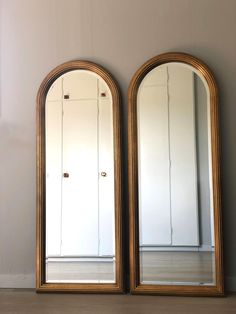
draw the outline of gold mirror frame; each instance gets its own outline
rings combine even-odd
[[[122,240],[122,192],[121,183],[122,179],[121,158],[121,129],[120,106],[121,99],[119,89],[117,84],[113,77],[102,67],[92,62],[78,60],[80,61],[71,61],[63,64],[57,67],[49,73],[43,81],[39,89],[37,96],[37,131],[36,135],[37,147],[37,208],[36,241],[36,292],[69,292],[92,293],[122,293],[124,288],[123,277],[123,263]],[[115,284],[107,283],[45,283],[45,238],[46,212],[45,199],[46,195],[45,184],[45,103],[48,90],[55,80],[63,74],[74,70],[86,70],[91,71],[99,75],[107,84],[110,89],[112,97],[113,115],[114,149],[115,205],[115,230],[116,280]]]
[[[219,129],[218,106],[218,91],[215,79],[211,71],[208,66],[198,59],[188,54],[182,53],[172,52],[159,55],[151,59],[142,65],[135,73],[130,83],[128,94],[128,143],[129,147],[128,154],[129,171],[128,169],[129,183],[129,230],[130,258],[130,288],[132,294],[151,294],[174,295],[220,296],[224,294],[223,266],[222,239],[222,226],[220,202],[220,184]],[[210,97],[211,131],[212,159],[213,200],[214,208],[215,247],[216,285],[201,286],[179,285],[161,285],[141,284],[139,276],[139,231],[138,208],[138,161],[137,138],[137,97],[138,89],[143,79],[150,71],[156,67],[169,62],[178,62],[186,64],[193,67],[202,74],[208,84]]]

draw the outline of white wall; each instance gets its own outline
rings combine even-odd
[[[207,92],[203,82],[196,74],[194,79],[195,97],[195,115],[196,137],[197,166],[198,178],[198,197],[199,219],[199,223],[200,241],[201,245],[207,247],[214,246],[214,239],[212,240],[212,235],[214,237],[214,228],[211,224],[211,212],[212,208],[211,203],[212,195],[209,183],[210,182],[209,173],[209,153],[210,147],[208,143],[208,135],[209,131],[208,120],[208,109]]]
[[[130,80],[136,69],[149,58],[160,53],[170,51],[181,51],[193,54],[205,61],[214,71],[219,84],[221,100],[222,181],[225,252],[225,263],[227,288],[236,290],[236,231],[235,227],[236,215],[235,207],[236,173],[236,147],[235,143],[236,125],[235,121],[236,109],[235,103],[236,95],[235,75],[236,71],[235,53],[236,49],[236,38],[233,32],[236,27],[236,0],[206,0],[105,0],[1,0],[1,95],[0,121],[0,286],[22,286],[29,287],[34,285],[35,221],[35,99],[38,87],[45,76],[51,69],[63,62],[73,59],[88,59],[102,64],[112,72],[120,83],[123,95],[124,121],[127,122],[127,88]],[[126,143],[126,123],[125,125],[125,145]],[[123,150],[127,157],[127,148]]]

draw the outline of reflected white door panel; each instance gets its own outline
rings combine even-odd
[[[176,65],[160,66],[158,70],[152,70],[143,80],[138,92],[138,145],[139,167],[139,198],[140,220],[140,246],[157,246],[162,245],[183,246],[187,245],[194,246],[199,245],[197,197],[196,158],[194,89],[193,72],[187,68]]]
[[[62,187],[62,255],[77,256],[89,256],[98,255],[98,161],[97,157],[98,153],[97,132],[97,100],[95,100],[64,101],[63,108],[63,172],[69,174],[69,177],[64,177]]]
[[[69,99],[72,100],[93,99],[97,99],[98,95],[98,77],[92,74],[88,74],[88,72],[82,71],[72,71],[68,74],[63,76],[63,91],[64,95],[69,95]]]
[[[62,192],[61,187],[62,165],[62,153],[61,155],[62,147],[62,101],[47,101],[46,112],[46,152],[47,156],[46,163],[46,188],[47,192],[46,203],[46,208],[51,210],[46,210],[46,222],[47,220],[46,229],[47,227],[46,235],[46,252],[47,256],[60,256],[61,252],[61,194]]]
[[[99,168],[99,256],[110,256],[115,254],[115,211],[110,209],[114,207],[114,169],[113,136],[113,124],[111,100],[111,95],[104,83],[100,81],[99,84],[99,117],[98,121],[99,125],[98,137],[99,149],[99,162],[98,160]]]
[[[58,78],[51,86],[47,94],[47,104],[45,108],[46,114],[46,121],[45,119],[46,127],[45,133],[46,141],[46,152],[47,156],[46,163],[46,188],[47,192],[46,203],[46,207],[51,209],[46,211],[47,228],[46,235],[46,256],[60,256],[61,252],[61,183],[62,161],[62,157],[61,153],[62,149],[62,114],[63,110],[62,95],[62,78]]]
[[[197,184],[196,153],[195,118],[194,74],[191,70],[182,66],[173,64],[167,67],[168,71],[169,123],[169,137],[171,168],[171,206],[172,228],[172,245],[186,246],[185,245],[195,246],[199,245],[198,222]]]
[[[139,197],[140,219],[140,245],[144,246],[163,245],[171,245],[170,200],[169,163],[168,125],[168,113],[167,80],[166,71],[161,73],[163,79],[162,80],[156,75],[151,74],[144,80],[138,96],[138,133],[139,143],[138,147],[139,165]]]

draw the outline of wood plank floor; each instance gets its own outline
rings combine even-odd
[[[47,281],[53,280],[61,282],[65,282],[69,280],[72,280],[76,282],[85,281],[97,281],[97,282],[105,280],[111,281],[115,281],[115,262],[48,262],[46,267]]]
[[[168,313],[187,314],[236,314],[236,295],[230,295],[224,298],[177,297],[151,296],[112,295],[92,295],[70,294],[37,294],[32,290],[10,289],[0,289],[0,314],[49,314],[110,314],[164,314]]]
[[[209,284],[213,284],[215,281],[215,271],[214,267],[215,263],[215,256],[214,252],[206,252],[178,251],[160,251],[158,252],[141,252],[140,256],[141,282],[147,283],[150,282],[176,283]]]
[[[171,282],[182,284],[188,283],[193,284],[213,284],[215,280],[214,276],[215,272],[214,267],[214,252],[207,252],[159,251],[157,252],[141,252],[140,256],[141,282],[147,283],[151,282],[164,283],[173,283]],[[77,282],[86,281],[84,282],[95,281],[115,281],[115,267],[114,262],[94,261],[73,261],[73,257],[70,262],[61,261],[57,261],[55,257],[54,261],[48,262],[46,266],[47,281],[65,282],[72,281]]]

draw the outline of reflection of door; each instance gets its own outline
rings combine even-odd
[[[97,153],[98,149],[97,136],[97,100],[74,100],[64,101],[63,108],[63,165],[63,171],[69,174],[68,178],[63,178],[62,189],[62,255],[98,255],[98,243],[97,239],[98,235],[98,170]]]
[[[140,245],[171,245],[171,223],[170,200],[169,156],[168,125],[168,115],[167,78],[167,74],[164,68],[162,71],[154,72],[145,78],[138,96],[138,124],[139,128],[138,132],[139,140],[138,150],[139,162],[139,194],[140,220]]]
[[[140,246],[195,246],[199,245],[197,190],[197,180],[195,126],[193,73],[190,69],[173,65],[159,67],[157,71],[153,70],[143,80],[139,90],[138,99],[138,128],[139,184],[140,232]]]
[[[46,128],[46,148],[54,141],[54,150],[50,150],[53,162],[49,163],[47,153],[47,187],[52,189],[46,196],[47,206],[47,256],[101,256],[114,254],[114,199],[113,140],[112,105],[110,93],[107,86],[97,76],[85,71],[74,71],[66,74],[56,82],[47,97],[46,117],[48,132]],[[51,110],[52,105],[60,97],[59,106],[55,108],[62,113],[55,118],[55,110]],[[49,125],[54,119],[54,128],[59,131],[51,134]],[[52,168],[56,169],[57,179],[52,180]],[[107,176],[101,176],[101,172],[105,172]],[[69,174],[63,177],[63,173]]]
[[[115,255],[115,231],[114,220],[115,222],[114,213],[114,180],[113,135],[112,110],[111,101],[107,94],[105,85],[100,81],[99,84],[99,95],[101,96],[102,93],[106,93],[105,97],[99,97],[99,117],[98,122],[99,126],[98,130],[99,156],[99,216],[99,253],[101,255]],[[100,174],[105,171],[105,177]]]
[[[167,67],[169,79],[168,83],[169,97],[169,127],[171,170],[170,168],[171,186],[171,205],[172,227],[172,245],[181,246],[199,246],[198,209],[197,180],[196,134],[195,123],[195,102],[194,79],[194,74],[192,70],[179,65],[172,65]]]

